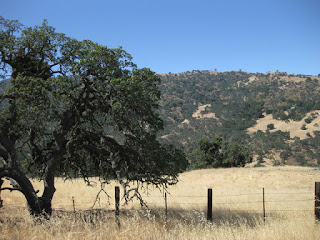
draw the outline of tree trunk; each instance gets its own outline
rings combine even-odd
[[[6,177],[10,178],[14,180],[18,183],[19,187],[12,188],[12,190],[17,190],[21,192],[25,197],[27,201],[29,209],[30,214],[34,216],[44,216],[48,219],[52,213],[52,200],[55,192],[54,181],[55,175],[56,163],[60,161],[62,156],[60,154],[56,154],[56,155],[48,160],[47,164],[43,178],[44,186],[44,191],[41,197],[38,197],[36,192],[32,184],[29,180],[24,173],[17,169],[9,168],[5,166],[2,168],[0,168],[0,179]],[[10,188],[6,189],[10,191]]]
[[[56,145],[58,149],[53,151],[51,154],[50,153],[46,162],[46,166],[43,178],[44,186],[44,191],[41,198],[41,209],[46,216],[51,216],[52,212],[52,201],[55,191],[56,191],[54,182],[55,178],[55,173],[57,168],[60,164],[63,158],[63,156],[66,152],[66,150],[65,146],[66,142],[61,135],[56,133],[55,135],[55,139]]]
[[[0,209],[3,205],[3,200],[1,198],[1,188],[4,181],[0,178]]]
[[[55,192],[56,190],[54,184],[56,164],[56,159],[50,159],[47,164],[47,167],[46,167],[43,179],[44,185],[44,191],[41,198],[41,207],[45,214],[49,215],[49,217],[52,213],[52,207],[51,203]]]
[[[36,196],[36,192],[33,187],[33,186],[28,178],[21,171],[17,169],[7,168],[3,168],[1,169],[0,170],[0,179],[6,177],[12,178],[14,180],[19,184],[20,188],[18,189],[12,189],[15,190],[19,190],[25,197],[27,201],[29,208],[30,214],[34,216],[38,216],[41,215],[42,211],[41,206],[41,202],[37,195]]]

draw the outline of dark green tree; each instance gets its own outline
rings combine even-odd
[[[211,139],[206,138],[200,139],[198,145],[198,149],[194,150],[190,156],[192,163],[192,168],[200,168],[211,167],[215,168],[220,167],[230,167],[245,166],[246,163],[252,162],[252,153],[249,149],[244,146],[240,144],[228,142],[219,137]]]
[[[224,141],[221,148],[222,161],[223,167],[236,167],[241,166],[239,167],[244,167],[246,163],[251,163],[252,161],[252,153],[249,149],[242,145],[241,144],[228,142]]]
[[[270,130],[276,129],[275,128],[275,127],[273,123],[271,123],[267,125],[267,129]]]
[[[7,20],[0,16],[0,68],[2,76],[10,74],[10,88],[1,95],[0,130],[0,179],[6,177],[17,183],[15,187],[9,190],[20,190],[26,198],[32,215],[50,215],[52,210],[51,203],[55,191],[54,180],[57,175],[68,177],[79,175],[89,183],[89,175],[99,175],[103,180],[117,179],[124,188],[125,198],[129,197],[130,182],[134,181],[161,186],[177,183],[177,174],[184,170],[188,164],[183,152],[168,145],[160,144],[156,137],[157,132],[164,127],[157,111],[160,94],[159,88],[160,78],[149,69],[138,69],[129,54],[120,48],[111,49],[88,40],[79,41],[58,33],[44,21],[42,25],[33,27],[23,27],[19,22]],[[40,197],[27,176],[31,173],[41,177],[45,189]]]

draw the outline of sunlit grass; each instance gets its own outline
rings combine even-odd
[[[17,192],[2,192],[4,207],[0,209],[0,238],[11,239],[318,239],[320,235],[320,225],[315,222],[313,210],[314,206],[314,182],[320,181],[320,173],[318,169],[295,167],[280,167],[278,168],[244,168],[199,170],[185,173],[181,175],[178,185],[170,187],[167,196],[168,214],[165,215],[165,204],[162,192],[149,186],[144,192],[144,197],[150,208],[150,212],[141,207],[138,201],[131,202],[124,207],[121,203],[120,221],[116,221],[114,210],[114,183],[104,188],[112,199],[101,193],[99,201],[92,210],[91,208],[101,187],[96,178],[97,185],[93,187],[86,186],[82,180],[66,181],[58,179],[56,183],[57,189],[53,202],[54,213],[50,221],[36,221],[29,217],[23,197]],[[206,196],[208,187],[213,189],[213,222],[206,222]],[[266,219],[263,218],[262,205],[262,188],[265,188]],[[35,180],[36,189],[42,190],[41,184]]]

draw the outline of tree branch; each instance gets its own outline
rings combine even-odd
[[[0,149],[0,156],[5,160],[9,159],[8,158],[8,154],[7,151],[1,148]]]
[[[5,188],[1,188],[0,191],[0,192],[5,190],[9,190],[10,192],[14,191],[18,191],[22,193],[23,193],[23,192],[21,188],[17,188],[3,187]]]

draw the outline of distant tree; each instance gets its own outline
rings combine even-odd
[[[313,118],[311,117],[309,117],[304,120],[307,124],[308,124],[312,122],[313,120]]]
[[[198,149],[194,151],[191,155],[194,161],[192,165],[194,168],[209,167],[217,168],[218,167],[230,167],[245,166],[246,163],[252,162],[252,155],[251,151],[247,148],[240,144],[223,141],[223,139],[219,137],[211,139],[204,138],[199,140]]]
[[[237,143],[233,143],[224,141],[221,148],[221,151],[223,166],[228,167],[235,167],[239,166],[244,167],[247,163],[251,163],[252,161],[252,153],[249,149],[242,145]]]
[[[309,77],[307,77],[306,82],[310,83],[311,81],[312,83],[312,79]]]
[[[132,181],[160,186],[178,183],[177,175],[187,167],[188,163],[183,152],[169,145],[161,144],[156,137],[157,132],[163,128],[163,123],[156,111],[160,97],[160,78],[149,69],[137,69],[130,55],[121,48],[111,49],[88,40],[80,41],[67,37],[63,33],[58,33],[44,21],[42,25],[33,27],[24,27],[17,21],[11,21],[0,17],[0,72],[2,76],[11,74],[9,89],[0,96],[1,111],[0,116],[0,179],[7,177],[19,184],[9,190],[19,190],[26,198],[31,214],[50,216],[52,209],[51,203],[55,192],[55,176],[73,177],[76,172],[88,182],[91,175],[98,176],[105,180],[116,179],[124,187],[125,199],[129,197],[128,187]],[[40,197],[28,178],[31,173],[41,177],[45,189]]]
[[[286,151],[282,151],[280,154],[280,157],[283,161],[284,162],[289,159],[289,158],[292,154],[291,155],[291,151],[285,150]]]
[[[263,158],[260,154],[257,158],[258,163],[264,163],[264,162]]]
[[[275,129],[274,124],[272,123],[270,124],[268,124],[267,127],[268,130],[272,130]]]

